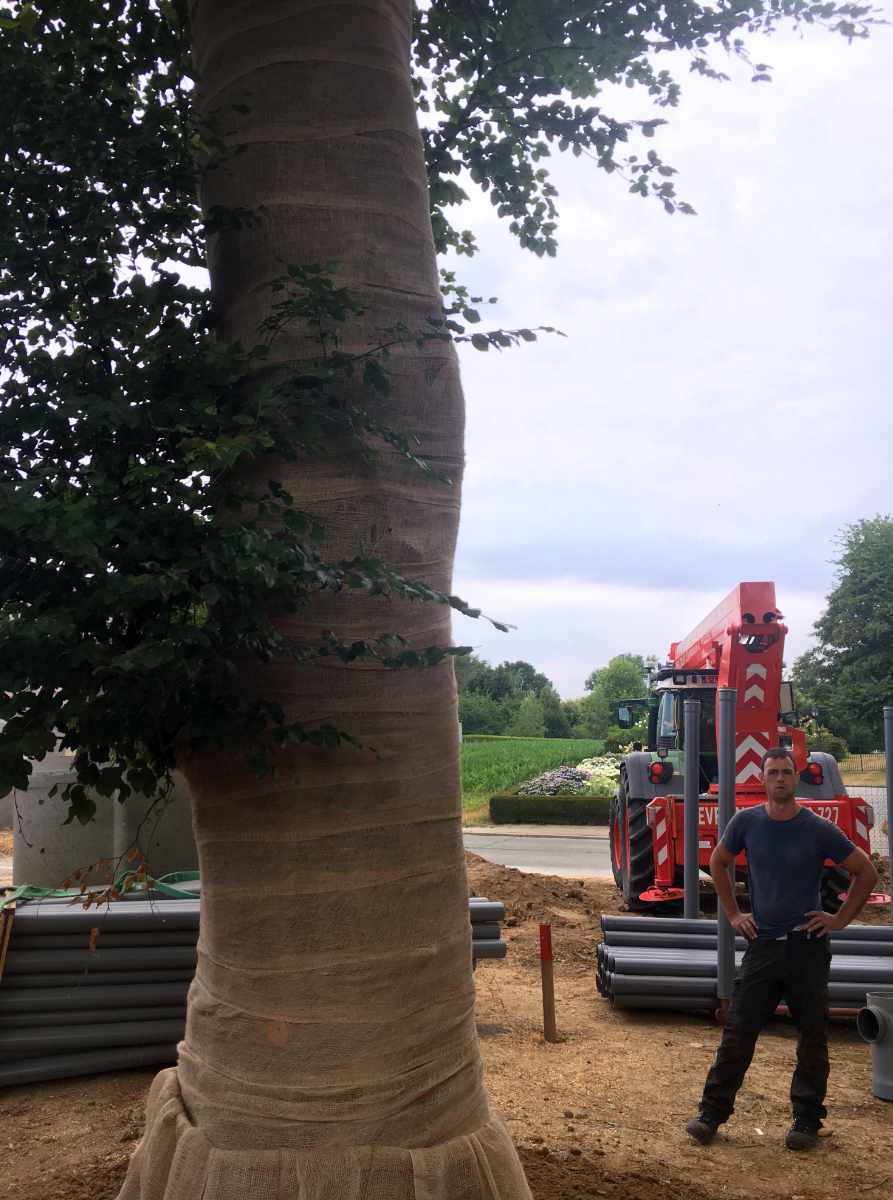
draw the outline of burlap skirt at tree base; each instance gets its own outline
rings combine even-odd
[[[145,1133],[132,1162],[119,1200],[528,1200],[530,1193],[508,1132],[488,1109],[475,1030],[467,883],[455,781],[458,747],[445,712],[451,689],[436,686],[442,667],[430,672],[391,672],[384,699],[379,670],[322,670],[320,692],[337,711],[360,716],[376,765],[370,772],[370,750],[302,751],[273,780],[258,781],[235,753],[226,761],[207,756],[188,764],[202,879],[202,913],[196,977],[190,990],[186,1033],[177,1068],[160,1073],[150,1092]],[[418,771],[421,746],[425,770],[405,780],[407,762]]]
[[[134,1158],[119,1200],[159,1200],[163,1197],[223,1200],[492,1200],[520,1200],[531,1196],[518,1160],[509,1146],[509,1135],[498,1118],[492,1117],[476,1131],[429,1148],[405,1149],[392,1146],[357,1146],[338,1151],[235,1150],[214,1146],[188,1121],[180,1095],[175,1068],[157,1075],[148,1103],[151,1125]]]

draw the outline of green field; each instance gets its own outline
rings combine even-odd
[[[463,807],[466,812],[482,809],[493,793],[510,788],[546,770],[563,765],[575,765],[585,758],[600,755],[603,750],[603,742],[590,739],[554,739],[498,737],[478,737],[470,735],[463,740],[461,758],[462,763]]]

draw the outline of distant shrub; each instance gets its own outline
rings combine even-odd
[[[608,821],[611,801],[609,797],[588,795],[524,795],[513,791],[492,796],[489,805],[490,817],[494,824],[541,824],[606,825]]]
[[[817,751],[831,754],[839,761],[849,755],[849,749],[845,739],[823,728],[819,727],[817,733],[807,738],[807,747],[810,752]]]

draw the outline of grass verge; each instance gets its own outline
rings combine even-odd
[[[886,787],[885,771],[881,770],[859,772],[842,772],[843,781],[847,787]]]
[[[487,815],[487,805],[491,794],[505,791],[546,770],[563,765],[573,765],[588,757],[595,757],[603,752],[603,743],[593,739],[495,738],[476,738],[471,734],[462,741],[462,757],[463,810],[468,821],[472,813],[482,817]]]

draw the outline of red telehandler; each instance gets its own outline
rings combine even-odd
[[[736,809],[762,803],[766,796],[761,781],[761,754],[775,744],[789,747],[799,774],[797,800],[837,824],[858,847],[870,854],[869,833],[875,819],[872,807],[860,798],[847,795],[836,760],[829,753],[807,753],[805,733],[787,722],[793,719],[792,687],[781,679],[786,627],[776,606],[773,582],[741,582],[686,638],[671,645],[668,662],[652,671],[649,697],[622,702],[618,714],[622,727],[633,724],[637,707],[648,709],[648,747],[625,755],[609,821],[613,876],[630,910],[647,911],[680,899],[684,873],[683,760],[683,700],[696,697],[700,702],[698,865],[706,869],[717,839],[717,688],[736,687]],[[829,862],[824,873],[822,900],[827,911],[836,912],[850,881],[847,874]],[[746,864],[743,854],[736,862],[736,877],[746,879]]]

